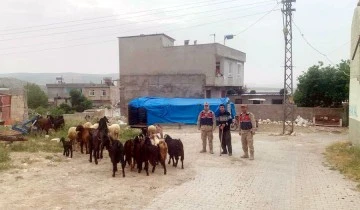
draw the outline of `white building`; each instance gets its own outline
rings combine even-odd
[[[225,97],[228,90],[242,88],[244,81],[244,64],[246,60],[246,54],[242,52],[217,43],[205,44],[197,44],[195,40],[192,45],[186,40],[182,46],[174,46],[174,39],[164,34],[154,34],[150,35],[143,35],[137,36],[119,37],[120,82],[121,86],[120,95],[121,108],[125,112],[127,103],[131,99],[141,96],[185,97],[209,98],[214,97]]]
[[[349,105],[349,137],[352,142],[358,145],[360,145],[360,103],[360,45],[359,47],[360,39],[360,0],[355,10],[353,18],[351,34],[351,52],[350,56],[351,60],[350,69],[351,67],[350,80],[350,91],[349,98],[350,96]]]

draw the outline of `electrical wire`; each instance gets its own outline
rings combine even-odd
[[[78,20],[66,21],[59,22],[47,24],[30,26],[26,27],[22,27],[9,29],[4,29],[0,30],[0,32],[7,31],[21,30],[23,29],[34,28],[43,27],[62,24],[87,21],[90,20],[95,20],[104,18],[115,17],[120,17],[126,15],[132,15],[141,13],[145,13],[153,11],[157,11],[160,10],[160,12],[170,12],[178,10],[183,10],[193,8],[204,7],[214,5],[231,2],[236,2],[240,0],[226,0],[224,1],[216,2],[212,1],[208,1],[196,2],[188,4],[177,5],[175,6],[158,8],[147,10],[138,11],[125,13],[117,15],[104,16],[100,17],[83,19]],[[162,11],[165,9],[175,8],[180,6],[181,7],[195,4],[204,3],[208,3],[206,2],[211,2],[213,3],[203,5],[187,7],[183,8],[179,8],[175,10],[167,11]],[[113,19],[109,19],[111,20],[106,20],[98,21],[87,23],[83,23],[67,26],[62,26],[64,27],[68,27],[77,26],[83,24],[89,24],[108,21],[115,20]],[[243,4],[243,6],[247,6],[259,4],[268,2],[272,2],[275,0],[268,0],[266,1],[256,2],[249,4]],[[152,15],[150,14],[142,14],[144,15],[138,15],[140,16]],[[35,30],[31,30],[30,31],[26,31],[24,32],[37,31]],[[14,32],[12,33],[7,33],[10,34],[14,34],[18,32]],[[47,30],[45,29],[37,29],[40,30]],[[6,34],[0,34],[1,35],[8,35]],[[151,13],[154,14],[159,13],[157,12],[155,13]],[[51,28],[49,29],[53,29],[55,28]],[[134,16],[137,17],[139,16]],[[57,28],[56,26],[55,29]],[[63,27],[58,27],[61,28]]]
[[[328,56],[320,51],[316,48],[307,40],[302,32],[302,31],[297,25],[294,21],[293,19],[292,21],[293,23],[300,34],[302,38],[308,46],[309,46],[315,51],[327,59],[330,63],[334,65],[334,63],[331,59],[330,60]]]
[[[280,3],[281,2],[277,2],[277,3],[272,10],[271,10],[261,17],[253,23],[247,27],[243,30],[236,34],[234,35],[238,35],[245,32],[258,23],[268,15],[274,11],[276,11],[275,9]]]
[[[110,40],[99,41],[95,42],[82,44],[71,45],[60,47],[52,48],[48,48],[44,49],[27,51],[21,52],[6,53],[0,54],[0,56],[16,54],[30,53],[35,52],[40,52],[49,50],[60,49],[64,48],[82,46],[89,45],[107,42],[115,41],[117,40],[112,39]],[[258,13],[247,15],[240,16],[232,18],[228,18],[217,21],[208,22],[208,23],[199,24],[191,26],[178,29],[176,29],[165,31],[167,32],[181,30],[188,28],[199,27],[199,26],[208,25],[210,24],[217,23],[225,21],[230,21],[242,18],[258,15],[260,14],[264,14],[264,12],[261,12],[263,13]],[[143,28],[139,29],[136,30],[143,30]],[[265,12],[266,14],[268,11]]]
[[[135,23],[123,23],[125,24],[120,24],[109,26],[103,26],[99,27],[82,29],[76,30],[67,31],[50,33],[46,34],[36,35],[27,36],[12,38],[0,39],[0,42],[14,40],[20,39],[24,39],[38,37],[43,37],[55,35],[72,33],[79,32],[87,31],[92,30],[96,30],[108,28],[114,28],[126,25],[131,25]],[[211,12],[218,11],[222,9],[215,9],[213,10],[209,10],[200,12],[196,12],[187,14],[185,15],[193,15]],[[145,23],[164,20],[163,18],[160,18],[156,19],[150,19],[152,20],[141,21],[141,23]],[[180,15],[172,16],[169,18],[167,19],[175,18],[184,17],[184,13]],[[237,7],[228,7],[224,9],[230,9],[235,8]]]

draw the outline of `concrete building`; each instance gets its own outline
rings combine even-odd
[[[193,45],[187,39],[182,46],[174,46],[174,39],[164,34],[153,34],[151,35],[143,35],[137,36],[119,37],[120,82],[121,86],[120,91],[120,100],[122,113],[126,113],[128,101],[139,96],[185,97],[207,98],[216,97],[225,97],[228,90],[233,89],[239,89],[243,86],[244,78],[244,64],[246,60],[246,54],[242,52],[217,43],[205,44],[197,44],[195,40]]]
[[[13,124],[16,122],[21,122],[28,118],[28,109],[26,101],[27,101],[25,95],[20,93],[22,93],[22,91],[13,91],[8,88],[0,88],[0,123],[5,123],[3,124],[9,125]]]
[[[116,106],[119,101],[119,87],[113,84],[110,78],[105,78],[103,83],[99,84],[91,83],[69,83],[59,82],[56,84],[46,84],[48,94],[49,102],[57,106],[61,104],[61,103],[65,103],[70,104],[70,91],[73,89],[79,90],[86,98],[92,101],[94,106],[111,105]]]
[[[353,18],[351,33],[351,48],[350,55],[351,60],[350,69],[351,67],[350,77],[349,112],[349,137],[352,142],[360,146],[360,114],[360,45],[359,47],[360,41],[360,0],[355,10]]]

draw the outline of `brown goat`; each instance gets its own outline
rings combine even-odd
[[[86,154],[89,154],[88,147],[89,142],[90,142],[92,137],[90,131],[92,130],[89,128],[85,128],[81,125],[78,125],[76,128],[76,129],[78,136],[78,141],[80,142],[81,152],[83,155],[83,147],[85,144]]]

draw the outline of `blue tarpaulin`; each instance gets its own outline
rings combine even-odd
[[[146,111],[147,125],[158,123],[169,124],[173,123],[192,124],[196,124],[198,115],[204,108],[204,103],[206,102],[210,105],[210,109],[215,112],[216,115],[219,111],[219,105],[224,104],[226,108],[231,107],[229,111],[234,119],[235,114],[236,116],[235,105],[227,98],[210,98],[206,99],[190,98],[171,98],[149,97],[142,97],[131,100],[129,103],[129,109],[145,109]]]

